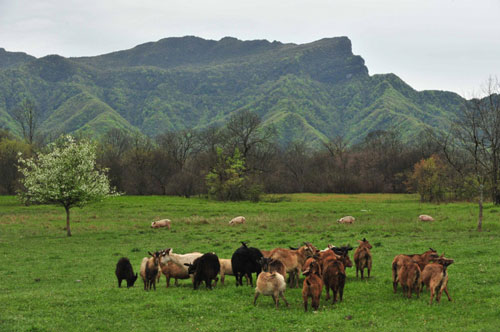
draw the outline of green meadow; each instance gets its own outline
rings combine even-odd
[[[289,195],[265,196],[261,203],[240,202],[222,203],[204,199],[157,196],[139,197],[127,196],[114,198],[80,209],[76,208],[71,211],[73,237],[66,237],[64,208],[55,206],[24,206],[11,196],[0,196],[0,331],[313,331],[500,331],[500,208],[486,203],[483,233],[476,232],[477,205],[472,203],[421,204],[416,195],[371,195],[294,194]],[[260,249],[296,246],[307,240],[322,250],[329,243],[339,245],[348,243],[355,247],[364,236],[372,243],[373,264],[372,277],[364,280],[356,279],[354,268],[348,269],[343,302],[333,305],[324,301],[324,290],[318,312],[304,312],[300,289],[287,289],[285,295],[291,306],[276,310],[270,297],[260,296],[256,307],[252,303],[254,290],[251,286],[236,287],[233,276],[226,277],[226,286],[219,285],[211,291],[203,288],[194,292],[190,280],[181,280],[179,287],[166,288],[164,276],[155,291],[145,292],[140,277],[133,288],[118,288],[114,270],[119,257],[129,257],[136,273],[148,251],[172,247],[177,254],[195,251],[214,252],[221,258],[229,258],[243,240]],[[391,265],[393,257],[400,253],[422,253],[430,247],[456,261],[448,268],[451,303],[444,295],[441,303],[428,304],[430,292],[424,291],[420,297],[404,298],[400,286],[396,295],[392,292]],[[151,221],[160,218],[172,219],[172,229],[150,229]],[[335,221],[346,214],[357,217],[354,225],[341,225]],[[227,222],[238,214],[246,217],[246,224],[230,227]],[[432,215],[437,221],[430,223],[419,222],[417,216],[424,213]]]

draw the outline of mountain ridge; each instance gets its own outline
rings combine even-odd
[[[233,113],[245,109],[253,111],[261,116],[265,125],[274,125],[278,129],[280,143],[285,144],[293,140],[307,139],[319,143],[340,134],[352,142],[360,141],[371,131],[392,128],[401,129],[404,140],[414,140],[423,128],[430,127],[444,131],[450,118],[454,117],[464,99],[452,92],[431,90],[416,91],[394,74],[378,74],[370,76],[363,57],[353,54],[351,41],[346,37],[325,38],[306,44],[271,42],[265,40],[243,41],[230,37],[215,41],[192,36],[163,39],[139,45],[133,48],[92,57],[64,57],[53,55],[37,58],[17,54],[9,67],[0,65],[0,125],[19,135],[19,129],[13,118],[14,109],[24,97],[32,98],[39,105],[42,123],[39,130],[50,134],[84,132],[97,137],[113,127],[140,131],[149,136],[154,136],[168,130],[204,127],[215,124],[222,124]]]

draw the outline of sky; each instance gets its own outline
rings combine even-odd
[[[55,53],[67,57],[97,55],[130,48],[140,44],[165,38],[192,35],[215,40],[230,36],[243,40],[264,39],[298,44],[307,43],[326,37],[347,36],[352,42],[354,53],[363,57],[371,75],[393,72],[417,90],[444,90],[453,91],[465,97],[477,96],[489,77],[500,77],[500,0],[317,0],[295,1],[254,0],[250,1],[194,0],[123,0],[119,1],[97,0],[0,0],[0,46],[9,51],[20,51],[39,57]]]

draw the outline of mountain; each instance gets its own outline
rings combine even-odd
[[[0,69],[6,68],[15,67],[19,65],[36,59],[36,58],[32,56],[25,53],[19,52],[9,52],[4,49],[5,48],[0,48]]]
[[[132,49],[91,57],[64,58],[55,54],[38,59],[17,53],[7,61],[7,56],[0,54],[0,64],[0,126],[19,134],[19,129],[12,117],[15,107],[25,96],[34,99],[39,107],[41,122],[40,130],[52,134],[86,132],[92,135],[99,135],[114,127],[140,131],[150,136],[154,136],[165,131],[221,124],[234,112],[246,109],[259,113],[266,125],[276,125],[281,143],[306,139],[317,143],[340,134],[353,142],[361,140],[371,131],[392,128],[399,129],[406,140],[412,140],[427,126],[439,129],[446,129],[449,119],[453,118],[464,100],[457,94],[443,91],[416,91],[394,74],[370,75],[362,57],[353,54],[350,40],[346,37],[327,38],[301,45],[260,40],[244,41],[228,37],[215,41],[189,36],[178,38],[169,38],[136,46]]]

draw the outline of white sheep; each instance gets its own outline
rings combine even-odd
[[[229,225],[244,224],[246,220],[245,217],[241,216],[240,216],[233,218],[229,223]]]
[[[156,228],[167,227],[169,230],[171,227],[171,221],[168,219],[162,219],[164,220],[153,221],[151,224],[151,228]]]
[[[355,222],[355,218],[352,216],[345,216],[337,220],[338,223],[345,224],[353,224]]]
[[[419,217],[418,217],[420,221],[434,221],[434,218],[429,215],[422,214],[424,215],[419,215]]]

